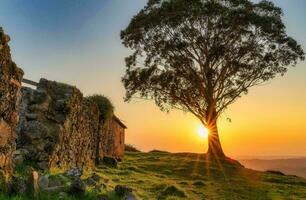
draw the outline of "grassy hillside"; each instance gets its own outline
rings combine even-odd
[[[123,161],[119,164],[118,168],[109,168],[105,166],[100,166],[95,170],[101,177],[106,186],[102,191],[102,194],[107,194],[114,200],[119,198],[114,195],[113,190],[116,184],[126,185],[132,188],[138,199],[166,199],[170,200],[181,199],[193,199],[198,200],[207,199],[211,200],[216,199],[237,200],[241,199],[256,200],[276,199],[274,200],[306,199],[306,180],[299,177],[278,175],[276,174],[259,172],[243,168],[234,163],[227,162],[226,164],[216,163],[208,163],[204,155],[185,153],[174,154],[159,152],[152,153],[127,153]],[[85,199],[96,199],[94,194],[90,193]],[[88,172],[83,175],[85,179],[91,172]],[[14,198],[17,200],[23,200],[24,198]],[[3,196],[2,199],[8,199]]]

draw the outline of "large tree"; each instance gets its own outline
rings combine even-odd
[[[208,154],[220,157],[225,157],[220,143],[217,126],[217,119],[223,111],[243,94],[246,94],[250,87],[261,84],[279,75],[284,75],[288,66],[294,66],[300,60],[304,60],[304,52],[300,45],[292,38],[286,34],[285,26],[282,20],[282,10],[269,1],[262,1],[255,3],[248,0],[149,0],[147,4],[131,21],[127,28],[120,33],[124,45],[132,50],[132,54],[126,58],[126,73],[122,80],[126,89],[126,100],[128,101],[134,96],[155,100],[156,104],[163,110],[169,111],[170,109],[175,108],[190,112],[194,115],[210,130]]]

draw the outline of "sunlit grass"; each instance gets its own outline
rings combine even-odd
[[[100,193],[109,195],[111,200],[116,200],[121,199],[112,192],[117,184],[126,185],[132,188],[134,192],[140,200],[145,199],[151,200],[158,199],[166,199],[170,200],[183,199],[216,199],[235,200],[244,199],[253,200],[306,199],[306,183],[305,179],[289,176],[283,176],[276,174],[259,172],[243,168],[233,162],[221,160],[212,162],[207,160],[205,154],[181,153],[172,154],[163,152],[156,152],[152,153],[127,153],[123,162],[119,163],[118,168],[111,168],[101,165],[94,171],[102,177],[101,182],[107,186]],[[78,198],[87,200],[96,199],[96,195],[90,187],[86,197]],[[82,178],[90,177],[91,171],[86,171]],[[14,197],[13,200],[28,200],[23,197]],[[9,198],[0,195],[0,200]],[[58,199],[55,197],[44,198],[52,200]],[[75,198],[70,197],[66,200],[71,200]]]

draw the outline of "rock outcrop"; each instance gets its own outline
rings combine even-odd
[[[83,97],[82,93],[77,88],[61,83],[41,79],[36,90],[27,87],[22,88],[22,97],[19,128],[18,135],[18,152],[28,160],[32,160],[42,169],[47,169],[55,167],[65,169],[73,167],[77,167],[84,168],[94,166],[97,152],[97,144],[96,140],[98,136],[99,112],[97,105]]]
[[[14,151],[16,146],[15,139],[15,129],[18,122],[18,113],[20,94],[21,80],[23,76],[23,71],[17,67],[15,63],[11,60],[10,48],[8,45],[10,38],[4,33],[2,28],[0,28],[0,183],[4,183],[8,181],[12,173],[12,154]]]

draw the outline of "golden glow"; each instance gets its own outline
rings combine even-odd
[[[203,125],[199,125],[198,130],[198,135],[202,138],[207,138],[209,133],[209,130],[205,127]]]

